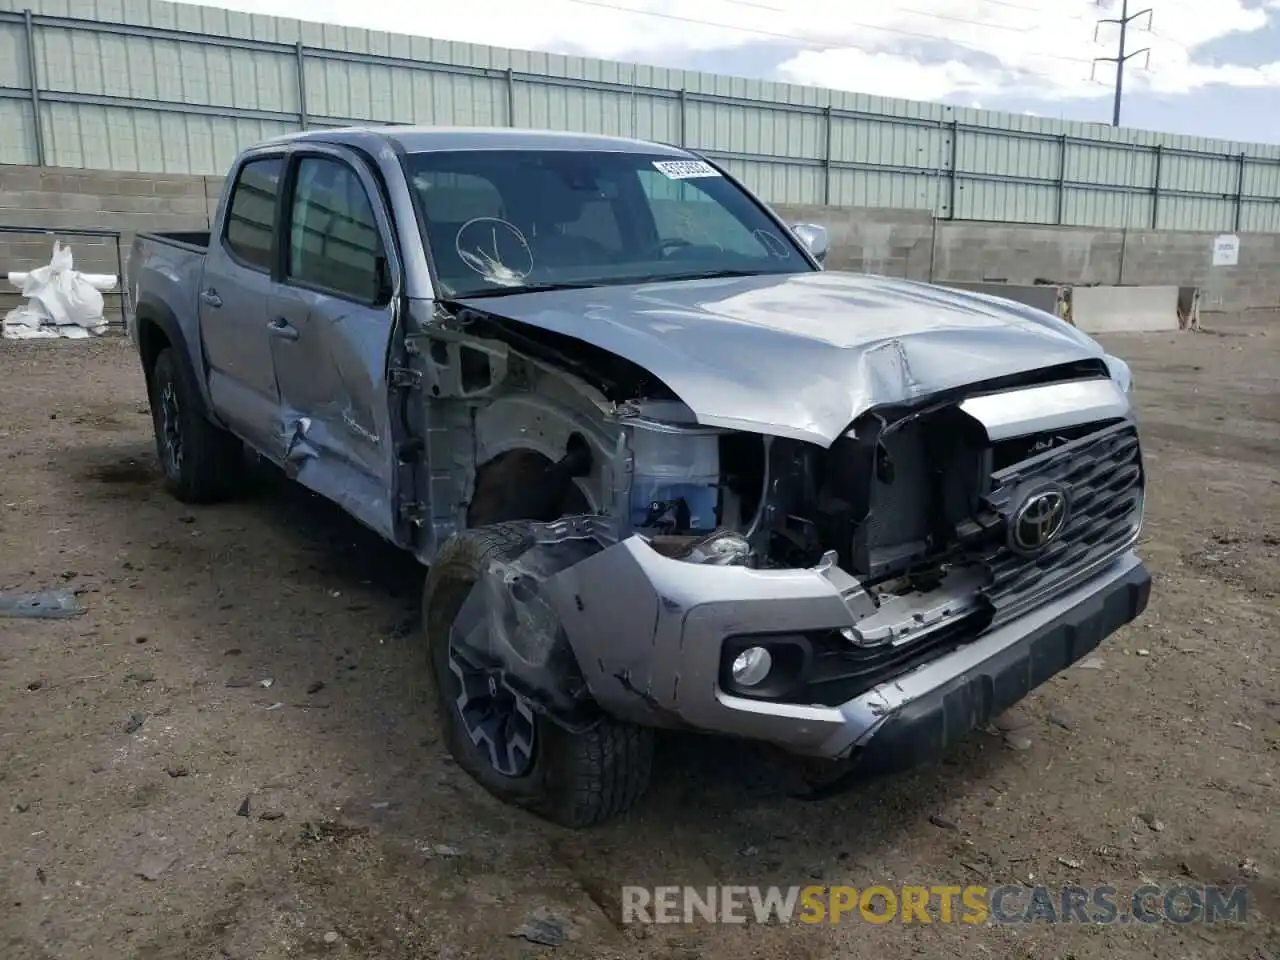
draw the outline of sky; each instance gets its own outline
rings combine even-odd
[[[214,5],[245,11],[454,40],[666,66],[1056,118],[1110,123],[1116,64],[1094,59],[1117,55],[1119,28],[1099,21],[1120,16],[1122,0],[790,0],[467,0],[460,2],[362,4],[349,0],[222,0]],[[1127,62],[1122,125],[1243,141],[1280,143],[1280,0],[1128,0],[1130,14],[1151,8],[1129,25],[1128,51],[1144,51]]]

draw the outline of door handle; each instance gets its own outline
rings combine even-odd
[[[299,336],[298,330],[286,320],[282,317],[277,317],[267,322],[267,328],[271,335],[288,340],[297,340]]]
[[[222,306],[222,300],[214,288],[210,287],[200,292],[200,301],[213,308],[218,308]]]

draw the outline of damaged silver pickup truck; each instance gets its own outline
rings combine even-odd
[[[248,450],[269,460],[429,566],[423,598],[423,661],[434,677],[444,737],[458,762],[490,792],[565,825],[590,825],[627,809],[647,785],[655,728],[749,738],[797,759],[817,794],[933,757],[1089,651],[1144,610],[1151,580],[1134,549],[1142,521],[1145,481],[1126,365],[1065,322],[1008,301],[914,282],[823,270],[827,236],[821,227],[785,224],[720,166],[681,148],[629,140],[548,132],[390,128],[312,131],[262,143],[235,160],[209,234],[139,235],[130,260],[131,328],[149,388],[159,455],[170,491],[188,503],[231,495]]]

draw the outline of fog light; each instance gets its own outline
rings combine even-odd
[[[747,687],[756,686],[766,678],[772,667],[772,658],[768,650],[762,647],[751,647],[738,654],[731,665],[731,673],[735,683]]]

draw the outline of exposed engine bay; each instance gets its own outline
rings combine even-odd
[[[985,589],[993,585],[995,560],[1005,555],[1027,557],[1054,546],[1072,518],[1081,533],[1090,519],[1085,499],[1093,490],[1078,488],[1075,517],[1061,516],[1061,531],[1048,531],[1042,544],[1017,545],[1011,527],[1032,486],[1068,493],[1063,483],[1072,453],[1092,451],[1101,435],[1118,427],[1115,421],[1093,422],[993,442],[981,421],[964,410],[964,396],[871,411],[858,419],[828,450],[796,440],[728,432],[650,433],[650,424],[632,424],[633,478],[631,505],[633,528],[664,554],[692,562],[765,568],[812,568],[828,561],[858,581],[865,619],[851,629],[860,643],[902,642],[963,615],[985,613],[994,621],[1004,612]],[[1108,516],[1121,521],[1116,531],[1090,530],[1089,536],[1123,536],[1124,522],[1140,509],[1140,472],[1135,445],[1099,464],[1119,499],[1108,501],[1108,515],[1096,518],[1105,529]],[[1044,475],[1020,476],[1017,466],[1043,464]]]
[[[570,339],[462,309],[422,348],[434,411],[424,435],[439,437],[449,463],[432,456],[432,518],[438,543],[456,529],[531,520],[527,553],[493,565],[490,581],[459,620],[457,644],[500,671],[527,697],[563,719],[588,695],[581,677],[562,682],[564,655],[552,656],[557,620],[537,584],[622,540],[639,536],[655,553],[683,563],[762,570],[827,570],[838,584],[852,623],[805,640],[807,658],[840,663],[830,695],[811,685],[788,693],[761,689],[750,695],[843,698],[855,687],[909,668],[935,644],[956,644],[1074,581],[1130,543],[1141,517],[1141,465],[1132,424],[1117,416],[1011,434],[974,399],[1061,385],[1110,384],[1103,362],[1082,361],[863,412],[828,449],[807,441],[699,425],[676,396],[637,367]]]

